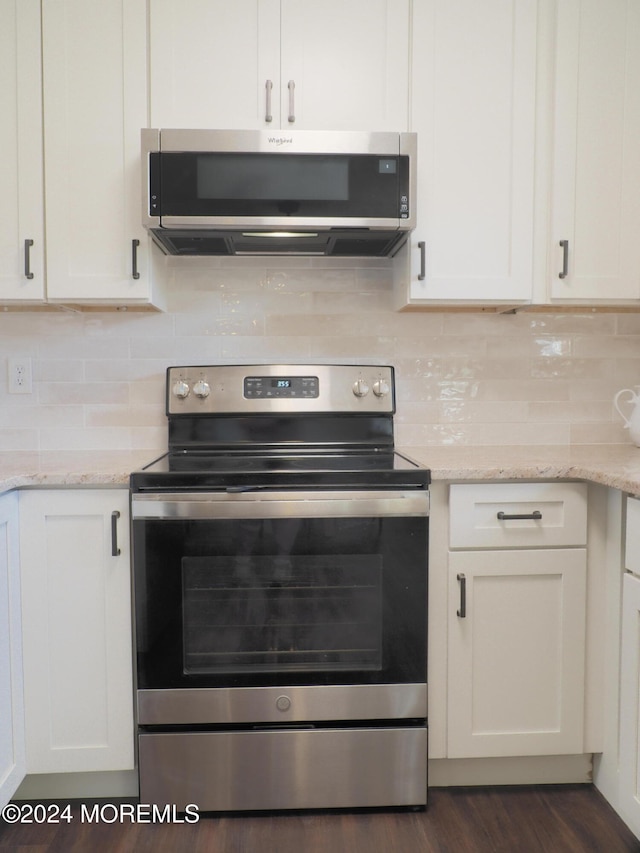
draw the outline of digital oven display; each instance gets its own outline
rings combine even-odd
[[[249,399],[288,398],[302,399],[307,398],[317,398],[319,394],[319,381],[317,376],[253,376],[244,378],[244,397]]]

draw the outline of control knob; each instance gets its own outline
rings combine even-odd
[[[367,395],[369,391],[369,386],[365,379],[359,378],[354,383],[352,388],[354,396],[361,398]]]
[[[193,389],[195,395],[199,398],[203,399],[207,397],[210,393],[210,386],[205,380],[201,379],[194,384]]]
[[[390,393],[390,388],[388,382],[383,379],[379,379],[374,382],[373,386],[373,390],[374,394],[378,397],[383,397]]]
[[[173,395],[179,399],[184,399],[188,396],[190,392],[190,388],[188,384],[185,380],[180,379],[175,382],[173,386],[172,391]]]

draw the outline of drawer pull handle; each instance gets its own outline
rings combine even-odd
[[[138,270],[138,248],[140,245],[140,239],[132,239],[132,277],[135,281],[140,279],[140,274]]]
[[[569,240],[561,240],[559,244],[563,251],[563,256],[562,269],[558,276],[560,279],[564,279],[568,276],[569,272]]]
[[[269,123],[273,121],[272,108],[272,96],[273,82],[269,79],[267,79],[265,84],[266,94],[265,122]]]
[[[502,521],[503,520],[542,520],[542,513],[536,510],[529,514],[507,514],[501,510],[497,514],[497,519]]]
[[[418,242],[418,247],[420,251],[420,272],[417,279],[421,281],[426,279],[426,243],[427,242],[423,241]]]
[[[115,557],[121,555],[121,550],[118,546],[118,533],[117,524],[120,517],[120,512],[116,510],[112,512],[111,517],[111,555]]]
[[[457,616],[461,618],[466,618],[466,576],[462,573],[457,574],[457,579],[460,584],[460,606],[457,612]]]
[[[26,279],[31,280],[34,278],[34,274],[31,270],[30,265],[30,251],[34,244],[34,239],[25,239],[24,244],[24,275]]]
[[[290,79],[288,83],[289,99],[289,107],[288,122],[293,124],[296,120],[295,111],[295,81]]]

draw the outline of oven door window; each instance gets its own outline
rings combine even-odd
[[[204,674],[354,670],[380,670],[382,666],[382,558],[378,555],[347,554],[334,556],[294,555],[253,555],[182,558],[183,672],[188,675]]]
[[[427,554],[428,518],[391,516],[368,518],[134,519],[134,554],[138,687],[158,689],[191,686],[266,686],[284,682],[292,684],[424,682],[426,669]]]

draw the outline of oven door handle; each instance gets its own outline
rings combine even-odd
[[[216,519],[221,518],[238,519],[344,517],[424,516],[429,514],[429,492],[423,489],[408,490],[333,491],[269,491],[194,493],[145,493],[132,495],[132,519]]]

